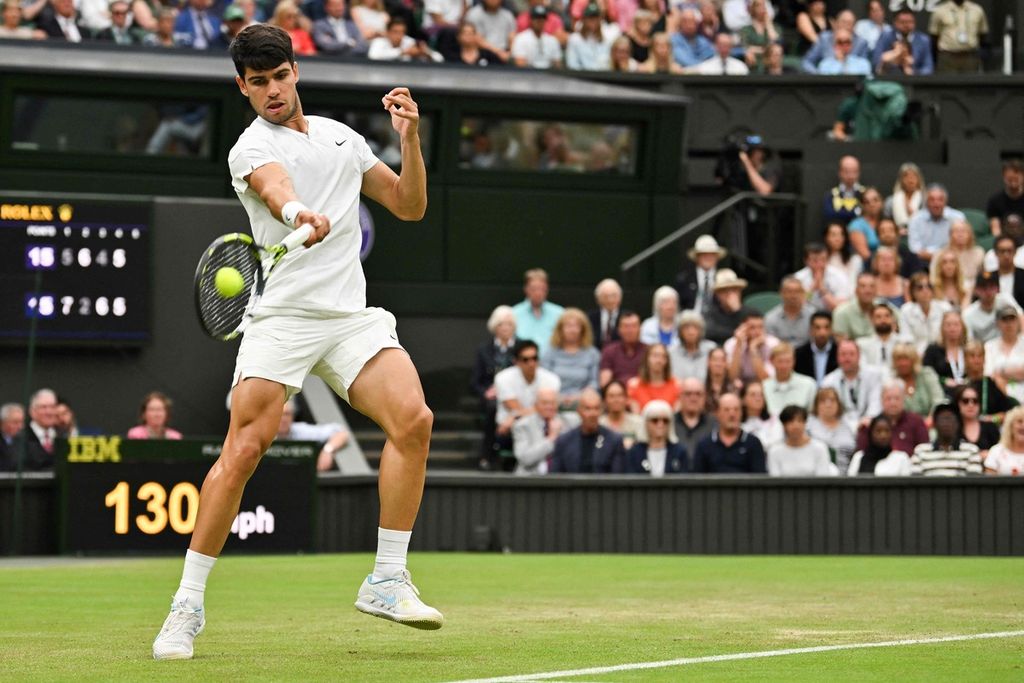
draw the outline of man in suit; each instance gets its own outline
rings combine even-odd
[[[614,279],[606,278],[596,285],[594,294],[598,307],[589,312],[588,316],[593,332],[595,346],[600,350],[606,344],[619,340],[618,321],[621,311],[621,305],[623,293],[620,285]]]
[[[141,35],[129,26],[129,17],[130,7],[127,0],[112,0],[109,5],[109,10],[111,18],[111,26],[100,31],[95,34],[95,40],[112,42],[118,45],[133,45],[141,43]]]
[[[577,425],[579,421],[572,413],[561,417],[558,411],[559,401],[559,394],[555,389],[543,388],[538,390],[534,406],[535,412],[516,421],[512,429],[513,449],[517,464],[515,474],[546,474],[548,470],[548,460],[554,449],[555,442],[559,436]]]
[[[718,262],[728,253],[725,249],[720,247],[712,235],[702,235],[696,241],[694,247],[688,251],[688,256],[693,262],[692,266],[688,264],[677,276],[675,287],[679,294],[680,310],[696,310],[704,315],[712,303],[714,296],[714,285]]]
[[[91,38],[91,33],[81,22],[81,17],[75,8],[73,0],[50,0],[50,5],[44,8],[39,14],[36,22],[38,28],[46,34],[48,38],[77,43]]]
[[[931,75],[934,70],[931,41],[928,35],[915,30],[915,11],[905,7],[896,12],[892,21],[893,26],[882,33],[875,47],[872,57],[872,61],[877,73],[883,75]]]
[[[798,347],[795,352],[795,372],[813,378],[820,388],[825,376],[838,367],[836,355],[836,344],[832,334],[832,321],[831,314],[826,311],[818,311],[812,315],[810,326],[810,341]]]
[[[902,334],[897,329],[896,315],[889,302],[884,300],[878,300],[873,306],[871,316],[875,334],[855,340],[860,350],[862,363],[874,367],[882,372],[883,376],[887,377],[892,374],[892,356],[894,347],[901,342],[913,341],[913,339]]]
[[[844,411],[844,418],[853,430],[870,423],[871,419],[881,413],[882,409],[881,399],[882,373],[878,370],[869,366],[860,367],[860,351],[857,343],[851,340],[843,340],[838,343],[837,358],[839,367],[825,377],[821,386],[835,389],[839,395]]]
[[[994,246],[998,264],[997,275],[999,282],[999,293],[1008,298],[1012,298],[1018,309],[1024,307],[1024,270],[1015,266],[1014,261],[1017,249],[1014,239],[1008,235],[1003,235],[996,239]]]
[[[625,452],[622,436],[610,429],[599,425],[602,405],[600,395],[589,389],[581,394],[578,406],[580,426],[563,434],[556,439],[553,449],[549,471],[553,473],[623,473],[625,465]]]
[[[190,0],[188,6],[180,12],[174,28],[174,40],[177,45],[205,50],[214,46],[221,31],[221,20],[210,10],[214,0]]]
[[[39,389],[31,398],[29,408],[30,421],[17,436],[13,444],[16,454],[23,441],[25,449],[24,470],[41,470],[52,469],[54,464],[53,452],[55,439],[57,435],[55,430],[57,400],[55,392],[49,389]]]
[[[346,0],[325,0],[324,5],[326,16],[314,22],[313,27],[313,39],[319,52],[328,54],[344,56],[366,55],[368,49],[368,45],[361,32],[352,20],[346,18]]]
[[[15,448],[16,437],[24,429],[25,413],[24,409],[19,403],[7,403],[0,407],[0,471],[15,470],[17,461],[17,452]]]

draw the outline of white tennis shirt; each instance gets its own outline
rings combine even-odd
[[[324,241],[309,249],[288,254],[277,266],[268,281],[258,310],[262,314],[321,316],[359,311],[366,307],[366,283],[359,256],[361,240],[359,205],[363,175],[378,162],[363,137],[346,125],[325,117],[307,116],[308,133],[304,134],[287,127],[270,123],[259,117],[243,132],[229,154],[228,160],[233,186],[250,219],[253,235],[258,244],[269,245],[279,243],[291,230],[275,217],[244,178],[263,165],[274,162],[281,164],[288,174],[300,201],[312,210],[326,215],[331,220],[331,231]]]

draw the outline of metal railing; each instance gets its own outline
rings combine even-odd
[[[623,262],[620,267],[622,273],[626,273],[707,224],[748,202],[763,207],[794,207],[793,224],[793,254],[799,254],[803,238],[803,208],[804,200],[800,195],[789,193],[774,193],[770,195],[761,195],[752,191],[735,194],[693,219],[665,237]],[[768,258],[765,264],[741,254],[729,253],[732,258],[746,267],[771,276],[778,265],[774,258]],[[773,246],[778,245],[778,238],[772,238],[768,243]],[[777,232],[778,225],[768,222]]]

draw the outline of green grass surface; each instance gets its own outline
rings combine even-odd
[[[741,652],[1024,629],[1024,559],[824,557],[715,557],[415,554],[410,567],[425,599],[446,613],[446,624],[441,631],[421,632],[362,615],[353,609],[354,593],[373,559],[366,555],[324,555],[297,557],[226,557],[218,562],[207,590],[207,629],[197,640],[195,660],[153,662],[150,649],[180,575],[181,559],[55,561],[0,563],[0,680],[235,680],[438,681],[532,673]],[[566,678],[579,681],[773,680],[1024,680],[1024,638],[1016,638],[811,654]]]

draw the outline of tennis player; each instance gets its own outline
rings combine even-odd
[[[397,339],[395,319],[387,310],[366,307],[364,275],[359,258],[361,238],[358,211],[361,192],[404,220],[421,220],[426,210],[426,174],[418,135],[419,111],[407,88],[395,88],[381,99],[401,140],[401,176],[375,157],[362,136],[335,120],[304,115],[296,89],[299,73],[288,32],[259,23],[241,31],[229,48],[238,74],[236,83],[259,117],[240,136],[228,157],[234,189],[248,214],[256,242],[275,244],[297,226],[310,223],[316,229],[303,250],[287,255],[268,280],[264,296],[242,340],[233,377],[230,425],[221,453],[202,485],[198,514],[179,587],[172,600],[171,611],[152,647],[155,659],[187,659],[193,657],[193,640],[205,627],[204,596],[206,581],[238,512],[244,486],[275,437],[285,401],[298,392],[308,372],[321,377],[352,406],[374,420],[387,435],[379,470],[380,515],[376,564],[359,589],[355,605],[360,611],[423,630],[442,627],[443,614],[422,602],[406,568],[407,547],[421,500],[433,417],[425,402],[417,371]]]

